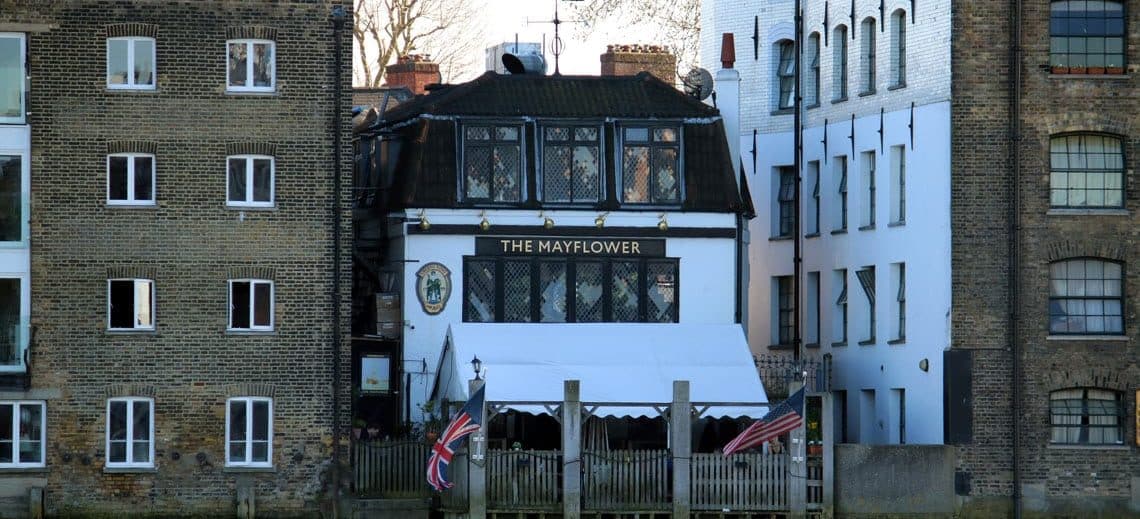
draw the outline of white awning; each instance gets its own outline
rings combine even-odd
[[[659,416],[653,407],[607,406],[605,402],[632,403],[670,403],[674,379],[690,381],[690,400],[695,403],[757,403],[749,406],[713,406],[702,416],[721,417],[760,417],[767,411],[767,398],[740,325],[617,323],[533,324],[495,323],[463,323],[450,325],[432,398],[466,402],[468,381],[473,375],[471,360],[477,356],[485,368],[487,402],[562,402],[564,380],[580,380],[580,401],[601,404],[594,412],[596,416]],[[549,413],[543,405],[507,404],[507,408],[535,414]]]

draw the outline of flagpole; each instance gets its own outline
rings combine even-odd
[[[487,510],[486,472],[485,463],[480,459],[476,459],[478,453],[481,458],[481,447],[485,444],[487,424],[486,400],[484,398],[479,409],[475,410],[479,415],[479,430],[473,433],[469,439],[468,446],[468,500],[469,506],[468,517],[472,519],[485,519]],[[469,380],[469,395],[473,396],[484,387],[485,383],[477,371],[474,379]]]

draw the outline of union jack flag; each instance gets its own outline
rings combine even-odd
[[[802,425],[803,421],[804,397],[804,389],[802,388],[793,395],[773,408],[762,418],[752,424],[724,447],[723,453],[726,457],[735,452],[760,445]]]
[[[447,480],[447,468],[455,453],[460,447],[467,436],[479,430],[481,425],[484,396],[484,388],[480,387],[448,425],[432,448],[427,467],[427,481],[435,490],[441,491],[454,485]]]

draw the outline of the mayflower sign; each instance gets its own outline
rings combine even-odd
[[[508,237],[481,237],[476,239],[476,255],[548,255],[571,256],[640,256],[663,257],[665,253],[665,240],[647,239],[568,238],[524,237],[520,238]]]

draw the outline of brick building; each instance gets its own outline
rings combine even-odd
[[[28,222],[2,265],[0,297],[21,302],[0,384],[0,479],[5,517],[42,506],[48,514],[183,513],[285,515],[312,515],[324,506],[333,486],[335,429],[336,405],[348,406],[347,384],[340,385],[335,361],[348,361],[348,297],[338,296],[350,284],[349,254],[338,254],[352,239],[349,212],[332,210],[338,197],[347,208],[350,181],[336,193],[334,177],[350,175],[350,2],[345,1],[75,2],[0,1],[0,159],[6,191],[24,194],[16,210]],[[18,188],[11,188],[10,171],[23,172]]]

